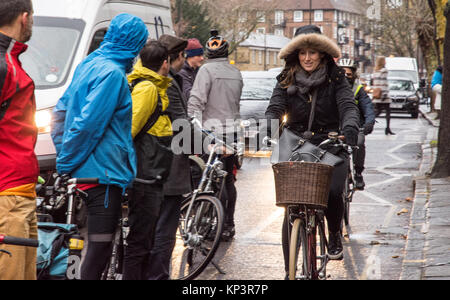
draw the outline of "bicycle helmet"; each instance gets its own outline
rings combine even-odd
[[[354,70],[357,70],[357,65],[354,61],[354,60],[346,58],[341,58],[340,60],[339,58],[338,65],[341,67],[346,68],[350,68]]]
[[[211,30],[211,36],[207,42],[206,45],[206,54],[208,58],[217,58],[228,57],[228,51],[229,45],[228,41],[223,38],[222,36],[218,35],[218,31],[216,30]]]

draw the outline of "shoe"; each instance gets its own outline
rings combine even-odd
[[[227,242],[232,240],[235,234],[235,229],[234,225],[229,226],[225,225],[225,227],[222,233],[221,240],[222,241]]]
[[[343,248],[341,238],[341,234],[339,231],[336,233],[329,232],[328,251],[328,256],[330,260],[342,260],[343,258]]]
[[[364,182],[362,174],[357,174],[359,173],[355,174],[355,188],[358,190],[362,190],[360,191],[364,190],[365,186],[365,182]]]
[[[396,134],[392,132],[390,128],[386,128],[385,131],[385,135],[394,135]]]

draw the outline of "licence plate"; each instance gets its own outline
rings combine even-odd
[[[403,108],[403,104],[399,103],[391,103],[390,107],[396,109],[398,109]]]

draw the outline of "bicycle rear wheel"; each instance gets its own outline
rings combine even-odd
[[[190,198],[184,201],[181,208],[181,213],[175,248],[172,254],[171,265],[171,279],[190,280],[196,278],[207,266],[214,256],[218,248],[223,228],[224,218],[223,208],[219,199],[209,195],[199,195],[195,199],[190,212],[188,216],[188,209],[191,202]]]

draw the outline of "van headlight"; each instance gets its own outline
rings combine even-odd
[[[38,132],[39,134],[44,133],[50,133],[51,129],[52,109],[45,109],[43,110],[37,111],[35,117],[36,125],[38,128]]]

